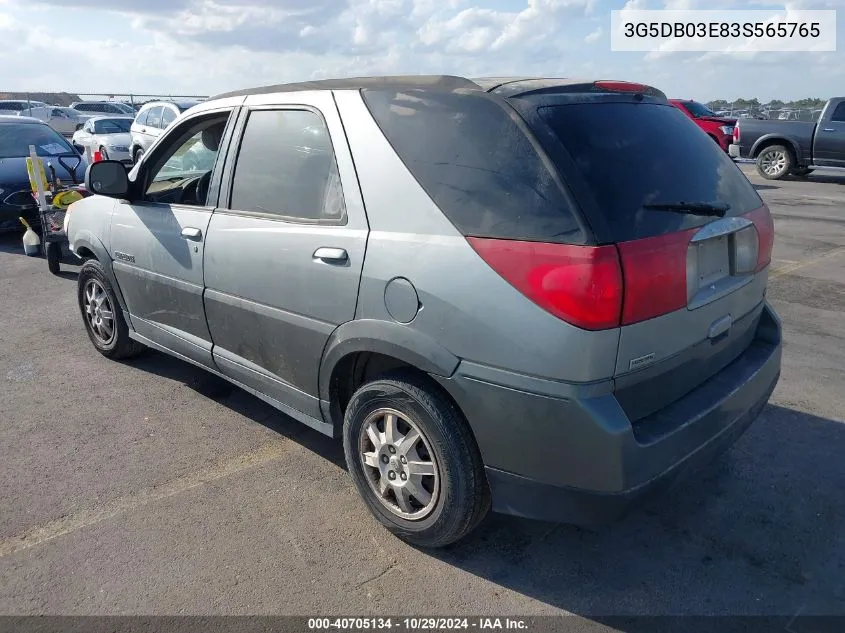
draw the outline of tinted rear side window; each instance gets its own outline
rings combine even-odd
[[[518,123],[516,114],[485,94],[424,91],[365,91],[362,95],[374,118],[402,161],[439,208],[464,235],[510,239],[570,243],[584,242],[585,237],[571,205],[533,144]]]
[[[610,238],[615,241],[626,241],[694,228],[711,222],[714,218],[643,209],[645,204],[690,202],[729,203],[728,215],[740,215],[760,207],[763,203],[750,183],[729,157],[681,111],[669,105],[631,102],[581,103],[539,107],[540,118],[548,125],[574,162],[576,171],[585,179],[599,213],[610,230]]]

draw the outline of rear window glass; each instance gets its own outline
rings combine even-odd
[[[692,202],[730,204],[729,216],[742,214],[760,207],[763,203],[747,179],[720,147],[676,108],[666,105],[630,102],[584,103],[538,107],[540,116],[570,155],[593,195],[615,241],[626,241],[694,228],[711,222],[714,218],[643,209],[646,204]]]
[[[398,155],[422,187],[440,209],[464,235],[523,240],[578,243],[585,239],[569,203],[530,140],[515,121],[516,116],[486,95],[412,90],[404,92],[364,90],[363,97],[376,121]]]

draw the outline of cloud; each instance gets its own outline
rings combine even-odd
[[[607,0],[0,0],[0,28],[3,36],[0,70],[6,89],[120,91],[163,93],[212,94],[243,87],[324,77],[375,74],[444,73],[473,76],[518,74],[587,77],[597,76],[646,81],[663,89],[702,99],[719,97],[742,77],[742,92],[786,98],[832,89],[818,60],[825,59],[829,77],[842,77],[842,54],[768,54],[764,57],[746,53],[710,57],[686,53],[612,53],[607,45],[610,9],[722,8],[760,4],[793,8],[845,8],[845,0]],[[55,25],[83,21],[91,34],[82,44],[75,32]],[[41,60],[74,59],[73,66],[86,72],[69,73],[61,64],[43,64]],[[709,63],[720,72],[706,72]],[[689,73],[689,64],[694,64],[698,72]],[[590,44],[589,59],[582,52]]]
[[[584,39],[584,43],[593,43],[599,40],[603,33],[603,28],[599,27],[587,35]]]

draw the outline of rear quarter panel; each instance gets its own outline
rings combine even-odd
[[[371,229],[361,283],[356,318],[394,321],[385,306],[385,291],[389,280],[402,277],[412,282],[419,299],[419,312],[406,326],[436,339],[444,348],[461,359],[529,375],[573,382],[589,382],[612,377],[616,363],[619,329],[592,333],[565,323],[532,303],[490,268],[435,205],[391,148],[357,92],[337,91],[335,95],[353,155]]]

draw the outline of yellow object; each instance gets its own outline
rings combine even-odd
[[[56,209],[67,209],[72,203],[82,199],[83,198],[82,194],[74,190],[69,190],[65,191],[62,191],[54,195],[52,202],[52,206]]]
[[[49,187],[43,162],[41,159],[37,159],[37,167],[33,167],[33,161],[31,157],[27,157],[26,162],[27,170],[32,191],[37,195],[38,193],[37,179],[40,178],[42,185],[42,190],[46,191]]]

